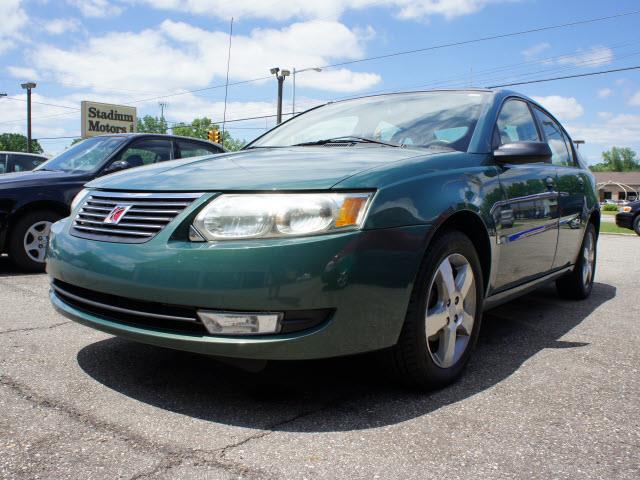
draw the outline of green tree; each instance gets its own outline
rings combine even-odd
[[[27,137],[21,134],[13,133],[4,133],[0,135],[0,150],[20,152],[27,152]],[[32,139],[31,144],[31,151],[34,153],[42,153],[43,149],[37,140]]]
[[[154,117],[150,115],[145,115],[142,119],[138,118],[137,121],[137,132],[144,133],[148,133],[167,134],[167,123],[164,118]]]
[[[591,170],[595,172],[602,172],[611,171],[615,172],[636,171],[640,171],[640,163],[636,157],[636,152],[627,147],[621,148],[613,146],[611,150],[602,152],[603,162],[597,164],[590,167]]]
[[[190,124],[174,126],[173,131],[174,134],[193,138],[208,139],[208,132],[215,129],[220,130],[220,126],[212,122],[212,120],[206,117],[194,119]],[[226,150],[235,151],[239,150],[246,145],[246,141],[242,139],[234,139],[228,131],[225,131],[223,137],[223,143]]]

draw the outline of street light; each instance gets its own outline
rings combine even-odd
[[[32,153],[31,126],[31,90],[36,87],[36,82],[29,82],[21,84],[22,88],[27,90],[27,153]]]
[[[292,97],[292,111],[294,116],[295,114],[295,110],[296,90],[296,73],[301,73],[307,71],[313,71],[320,72],[323,70],[322,69],[318,67],[314,67],[298,70],[297,71],[295,67],[293,69],[293,74],[292,79],[293,83],[292,90],[293,90]]]
[[[579,146],[583,144],[585,144],[585,140],[575,140],[572,142],[576,145],[576,149],[579,149]]]
[[[278,82],[278,93],[277,116],[277,124],[280,124],[282,121],[282,104],[283,86],[285,78],[290,75],[290,71],[285,69],[281,70],[277,67],[275,67],[270,70],[271,74],[275,75]]]

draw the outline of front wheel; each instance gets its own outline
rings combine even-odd
[[[578,258],[574,268],[571,273],[556,280],[556,288],[559,295],[564,298],[578,300],[585,299],[590,295],[592,288],[595,274],[597,254],[597,239],[595,227],[593,223],[589,223],[586,229]]]
[[[634,220],[633,223],[633,228],[636,233],[636,234],[640,235],[640,215],[637,215]]]
[[[10,257],[15,264],[22,269],[29,272],[43,272],[45,268],[45,256],[51,225],[63,217],[56,212],[48,210],[41,210],[28,213],[18,220],[12,229],[8,247]]]
[[[438,236],[430,246],[418,274],[399,341],[393,348],[383,353],[384,357],[394,376],[410,387],[425,390],[442,387],[453,382],[462,374],[477,340],[481,321],[483,294],[483,280],[479,259],[473,244],[467,236],[457,231],[450,231]]]

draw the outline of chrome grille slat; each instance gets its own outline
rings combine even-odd
[[[144,201],[144,202],[132,200],[127,203],[144,207],[148,206],[161,207],[174,207],[183,208],[189,205],[192,202],[154,202]],[[95,204],[115,207],[119,202],[96,200],[92,200],[88,202],[91,206]],[[124,202],[119,203],[125,203]]]
[[[153,236],[155,232],[141,232],[125,230],[108,229],[95,227],[91,227],[80,225],[75,225],[74,228],[78,230],[82,230],[94,232],[106,232],[112,234],[132,235],[141,236]]]
[[[171,193],[105,192],[101,191],[91,193],[86,199],[74,218],[72,233],[76,236],[97,240],[124,243],[138,243],[145,242],[156,236],[162,230],[196,199],[200,197],[203,193]],[[104,222],[116,206],[126,206],[130,208],[121,216],[118,223],[108,223]]]
[[[141,228],[150,228],[158,230],[162,229],[166,224],[146,224],[132,223],[123,221],[113,226],[118,228],[122,227]],[[85,219],[77,219],[76,221],[81,224],[104,225],[102,221],[89,220]]]

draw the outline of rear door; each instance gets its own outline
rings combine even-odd
[[[579,165],[569,138],[558,123],[549,115],[536,107],[532,107],[545,140],[549,145],[553,153],[552,163],[556,169],[557,175],[558,206],[559,214],[559,232],[558,243],[554,263],[554,268],[560,268],[574,263],[582,241],[588,211],[586,193],[586,187],[589,183],[589,179],[586,173]]]
[[[555,189],[556,169],[551,163],[538,163],[502,165],[499,180],[504,193],[505,200],[495,205],[493,211],[498,237],[498,267],[494,285],[498,290],[512,287],[546,273],[552,269],[558,234],[558,220],[557,193]],[[503,144],[519,141],[541,141],[541,137],[528,103],[520,99],[510,98],[504,103],[498,118],[494,132],[494,149]]]

